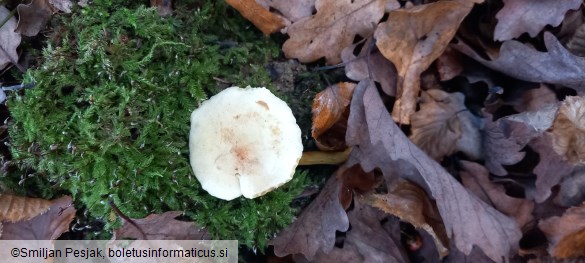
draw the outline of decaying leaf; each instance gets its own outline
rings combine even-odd
[[[530,142],[529,146],[539,154],[540,160],[538,164],[534,169],[533,173],[537,176],[536,183],[535,201],[539,203],[544,202],[551,194],[551,188],[558,184],[566,177],[570,175],[574,168],[574,166],[569,163],[561,156],[556,153],[553,149],[551,136],[549,134],[545,134],[537,138]]]
[[[559,192],[555,199],[556,202],[561,205],[567,207],[576,206],[585,200],[585,166],[577,166],[573,171],[570,176],[563,180],[560,186]]]
[[[11,223],[9,222],[4,222],[1,239],[6,240],[55,240],[63,233],[69,231],[69,225],[75,216],[76,210],[72,205],[72,200],[70,196],[65,196],[51,201],[51,205],[45,213],[36,216],[28,220]]]
[[[348,215],[351,226],[344,239],[342,248],[335,247],[332,251],[327,254],[320,252],[312,262],[377,262],[381,263],[394,262],[408,262],[408,256],[404,253],[399,238],[398,240],[391,238],[390,234],[386,232],[382,225],[385,216],[382,212],[363,203],[359,197],[354,200],[354,206],[353,210],[349,211]]]
[[[574,33],[574,34],[568,42],[567,45],[567,49],[577,56],[584,57],[585,55],[585,24],[583,24],[577,28]]]
[[[18,54],[16,50],[21,41],[21,35],[15,32],[14,32],[17,26],[17,22],[16,18],[12,17],[0,28],[0,70],[6,67],[10,63],[16,63],[18,60]],[[0,6],[0,17],[4,18],[9,16],[10,11],[3,6]]]
[[[325,134],[327,131],[339,122],[343,123],[343,128],[345,128],[347,120],[348,108],[355,85],[354,83],[342,82],[335,85],[328,87],[316,95],[313,102],[312,111],[313,116],[312,129],[312,136],[317,142],[319,146],[323,146],[322,150],[337,150],[346,148],[344,140],[345,136],[345,129],[342,129],[339,136],[326,136],[325,140],[336,140],[336,142],[322,142],[321,135]]]
[[[413,142],[434,159],[438,161],[442,160],[444,156],[460,151],[466,154],[473,159],[478,159],[482,157],[482,153],[481,136],[479,130],[482,125],[481,119],[475,116],[467,110],[464,104],[465,96],[461,93],[449,93],[436,89],[422,91],[420,106],[420,110],[415,113],[411,116],[411,120],[412,134],[410,138]]]
[[[585,97],[569,96],[565,100],[560,107],[558,113],[557,117],[554,122],[552,131],[553,145],[555,152],[567,159],[571,164],[585,164]]]
[[[503,213],[515,219],[518,224],[521,228],[533,220],[532,212],[534,208],[534,203],[526,199],[516,198],[507,195],[504,186],[495,184],[489,180],[489,173],[486,168],[476,163],[467,161],[460,161],[463,169],[460,173],[463,185],[470,190],[483,201],[491,205]]]
[[[548,52],[541,52],[520,42],[512,40],[504,42],[501,47],[499,57],[494,60],[487,60],[473,50],[462,41],[451,46],[484,65],[494,70],[515,78],[531,82],[557,84],[573,88],[579,91],[585,92],[585,58],[575,56],[565,49],[555,36],[548,32],[544,32],[544,42]]]
[[[116,240],[121,240],[126,238],[139,239],[143,239],[144,237],[140,231],[142,231],[148,240],[205,240],[210,239],[210,237],[205,229],[198,227],[194,222],[181,221],[174,219],[183,213],[179,211],[170,211],[162,214],[153,214],[141,219],[132,219],[140,228],[140,230],[130,223],[125,221],[120,229],[115,229],[113,239]]]
[[[401,9],[391,11],[388,20],[380,24],[375,32],[376,44],[384,56],[394,63],[398,72],[397,91],[397,99],[392,112],[393,117],[398,123],[410,124],[410,117],[416,110],[416,99],[420,90],[420,74],[430,66],[432,62],[441,55],[453,37],[462,20],[470,11],[473,4],[457,1],[440,1],[433,3]]]
[[[504,6],[496,15],[498,22],[495,28],[494,39],[500,41],[506,41],[518,37],[525,32],[534,38],[546,25],[550,25],[554,27],[558,26],[563,21],[566,11],[579,8],[583,0],[541,0],[537,1],[525,0],[503,0]]]
[[[49,4],[53,9],[66,13],[71,13],[71,8],[73,5],[73,3],[69,0],[48,0]]]
[[[559,102],[553,89],[549,88],[548,85],[541,83],[539,87],[534,89],[529,89],[523,92],[520,99],[513,103],[514,109],[519,112],[533,111],[537,111],[549,106],[557,104]]]
[[[363,169],[367,172],[377,168],[381,170],[386,180],[392,182],[394,178],[399,176],[410,181],[414,182],[423,188],[431,198],[435,200],[446,229],[447,235],[463,253],[469,254],[474,246],[481,248],[486,255],[496,262],[501,262],[517,249],[521,233],[515,221],[496,210],[465,190],[446,170],[417,147],[410,141],[393,121],[385,107],[373,82],[363,81],[356,86],[352,100],[346,140],[348,145],[355,146],[352,154],[358,157]]]
[[[534,132],[534,134],[522,140],[526,142],[538,136],[550,128],[551,128],[556,117],[559,107],[559,103],[555,103],[540,107],[537,111],[527,111],[502,118],[499,125],[508,130],[508,134],[510,133],[511,127],[508,125],[513,122],[517,122],[523,124],[530,130]]]
[[[39,198],[35,198],[21,197],[12,195],[4,194],[0,194],[0,221],[5,221],[12,222],[23,221],[28,220],[34,217],[47,211],[52,204],[52,201]]]
[[[283,45],[283,50],[286,56],[290,58],[296,58],[303,62],[313,62],[325,56],[327,64],[338,64],[341,60],[340,54],[345,47],[350,46],[357,35],[365,38],[371,36],[374,31],[375,27],[384,14],[385,10],[386,0],[317,0],[315,4],[316,14],[312,16],[299,20],[288,27],[287,32],[290,37]],[[399,7],[398,3],[394,0],[388,0],[388,2],[394,2],[397,9]]]
[[[227,3],[240,12],[241,15],[250,21],[259,29],[266,35],[274,33],[288,25],[291,22],[279,15],[272,13],[267,9],[258,3],[254,0],[226,0]]]
[[[16,32],[26,36],[35,36],[45,27],[47,23],[50,19],[53,13],[51,8],[46,0],[34,0],[29,4],[19,4],[17,7],[19,18],[18,25],[15,31]]]
[[[370,205],[380,209],[386,213],[393,215],[410,224],[420,229],[424,229],[427,233],[431,235],[441,258],[447,255],[449,251],[447,248],[449,243],[443,222],[436,207],[428,198],[423,189],[414,184],[404,180],[399,181],[387,187],[392,187],[387,194],[371,194],[364,197],[364,201]]]
[[[396,81],[397,75],[395,66],[382,55],[376,47],[371,51],[372,39],[370,38],[363,43],[354,44],[344,49],[341,54],[342,61],[346,64],[345,68],[346,76],[351,79],[357,81],[361,81],[370,78],[379,83],[383,91],[390,96],[395,96],[396,92]],[[357,56],[353,53],[361,45],[361,50]],[[369,56],[367,52],[371,52]]]
[[[336,176],[332,176],[327,182],[324,187],[314,201],[305,208],[297,219],[290,225],[279,233],[276,238],[272,239],[268,244],[274,246],[274,254],[281,257],[291,254],[302,254],[311,262],[319,250],[327,255],[334,247],[336,231],[346,232],[349,227],[349,220],[344,209],[339,201],[340,185]]]
[[[554,217],[544,220],[539,223],[539,227],[545,234],[551,243],[549,250],[554,257],[558,259],[574,259],[580,257],[585,257],[585,229],[585,202],[579,207],[569,208],[561,217]]]
[[[440,81],[445,81],[450,80],[459,75],[464,71],[464,68],[461,54],[448,46],[442,54],[437,58],[436,63],[437,70],[439,74]]]
[[[503,165],[512,165],[517,163],[523,159],[526,153],[521,151],[528,142],[529,141],[519,142],[513,137],[506,136],[500,120],[496,121],[492,121],[492,115],[484,111],[485,119],[485,126],[483,132],[483,148],[485,151],[485,164],[491,173],[501,176],[508,174]],[[507,125],[508,129],[508,133],[510,133],[512,129],[525,129],[526,126],[520,123],[514,122]]]

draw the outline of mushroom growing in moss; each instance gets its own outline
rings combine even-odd
[[[232,87],[224,90],[206,101],[191,114],[191,127],[189,140],[190,162],[196,176],[203,188],[210,194],[220,199],[231,200],[242,195],[247,198],[259,197],[291,180],[303,150],[300,129],[296,122],[291,110],[286,103],[278,98],[265,88],[246,88]]]

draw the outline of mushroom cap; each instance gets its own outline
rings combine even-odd
[[[193,170],[202,187],[210,194],[223,200],[231,200],[242,195],[247,198],[253,198],[261,196],[291,180],[303,150],[301,138],[301,132],[291,111],[287,104],[278,98],[265,88],[248,88],[231,87],[224,90],[203,103],[191,114],[191,129],[189,138],[190,162]]]

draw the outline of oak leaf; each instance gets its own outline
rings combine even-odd
[[[364,202],[383,211],[388,214],[394,215],[402,220],[411,224],[417,228],[424,230],[431,235],[437,249],[441,258],[447,255],[449,251],[447,249],[449,242],[444,225],[435,205],[428,198],[424,190],[416,185],[405,180],[399,180],[398,182],[387,186],[390,187],[388,194],[372,194],[364,196]]]
[[[290,21],[279,15],[273,13],[258,3],[254,0],[225,0],[228,4],[240,12],[240,14],[251,22],[266,35],[271,34],[289,25]]]
[[[211,239],[206,229],[199,227],[194,222],[181,221],[174,219],[184,212],[178,211],[170,211],[162,214],[152,214],[140,219],[132,219],[133,221],[140,229],[136,228],[136,226],[126,221],[122,224],[121,228],[115,230],[114,233],[113,240],[120,240],[129,238],[136,239],[144,239],[144,237],[149,240],[206,240]]]
[[[257,0],[255,1],[269,10],[273,10],[279,14],[283,16],[292,22],[297,21],[305,17],[311,16],[314,10],[315,6],[315,0]]]
[[[484,131],[482,131],[483,137],[483,148],[485,151],[485,164],[491,173],[501,176],[508,174],[503,165],[512,165],[517,163],[523,159],[526,153],[521,151],[528,142],[529,141],[519,142],[513,137],[507,136],[503,127],[501,119],[497,121],[492,121],[492,115],[484,111],[485,121]],[[508,133],[521,129],[526,129],[526,125],[516,122],[512,122],[505,126]]]
[[[39,198],[33,198],[23,197],[5,194],[0,194],[0,222],[8,221],[9,222],[15,222],[28,220],[34,217],[47,211],[53,203],[52,201]]]
[[[15,32],[17,24],[17,19],[13,17],[8,19],[4,25],[0,29],[0,70],[6,67],[10,63],[16,63],[18,60],[18,54],[16,50],[21,41],[21,35]],[[3,6],[0,6],[0,17],[4,18],[9,17],[10,11]]]
[[[489,68],[515,78],[531,82],[557,84],[573,88],[581,92],[585,92],[585,58],[575,56],[562,46],[555,36],[548,32],[544,32],[544,42],[548,52],[542,52],[520,42],[512,40],[506,41],[501,46],[498,58],[493,60],[486,60],[462,41],[451,46],[456,49]]]
[[[572,259],[580,257],[585,257],[585,229],[585,202],[581,206],[568,209],[561,217],[557,217],[557,216],[541,221],[538,226],[546,235],[550,242],[549,250],[554,257],[558,259]]]
[[[297,21],[287,28],[287,32],[290,37],[283,45],[283,51],[288,58],[295,58],[302,62],[313,62],[325,56],[326,64],[338,64],[341,60],[340,55],[343,49],[352,44],[355,37],[359,35],[364,38],[371,36],[374,31],[375,27],[384,14],[385,10],[386,1],[394,3],[397,9],[399,6],[396,0],[317,0],[315,4],[316,12],[313,16],[304,18]]]
[[[396,92],[396,87],[397,75],[395,66],[383,56],[377,48],[370,51],[373,39],[369,38],[364,43],[357,43],[346,48],[342,51],[341,56],[343,63],[345,63],[345,68],[346,76],[351,79],[357,81],[361,81],[370,78],[379,83],[383,91],[390,96],[395,96]],[[361,46],[358,56],[353,52]]]
[[[355,85],[354,83],[342,82],[335,85],[330,86],[316,95],[313,102],[312,111],[313,116],[312,129],[312,136],[316,141],[321,150],[338,150],[346,148],[344,142],[348,108]],[[343,127],[340,133],[335,136],[325,133],[331,128],[340,122]],[[323,135],[329,135],[324,138],[320,138]]]
[[[455,34],[461,22],[470,11],[473,4],[465,2],[453,1],[441,1],[428,4],[401,9],[391,11],[388,20],[380,24],[375,32],[376,44],[384,56],[390,60],[396,67],[398,73],[397,90],[397,99],[392,112],[393,117],[398,123],[410,124],[410,115],[414,113],[416,106],[416,99],[420,90],[420,74],[430,66],[443,52]]]
[[[479,130],[482,125],[482,120],[469,112],[464,104],[465,97],[461,92],[449,93],[436,89],[422,91],[420,106],[420,110],[414,113],[411,117],[412,134],[410,138],[413,142],[434,159],[438,161],[442,160],[444,156],[452,154],[458,151],[462,151],[473,159],[481,159],[482,153],[481,136]]]
[[[560,107],[556,118],[554,121],[552,130],[553,146],[554,151],[566,159],[573,164],[581,164],[585,163],[585,97],[569,96],[565,100]]]
[[[446,229],[447,235],[463,253],[469,254],[474,246],[481,248],[486,255],[496,262],[500,262],[516,250],[521,233],[515,221],[499,212],[468,192],[439,164],[432,159],[410,141],[393,121],[385,107],[373,82],[362,81],[357,86],[352,99],[346,141],[351,146],[355,146],[352,155],[358,156],[363,169],[367,172],[377,168],[381,170],[386,180],[391,181],[398,176],[416,183],[426,191],[429,197],[435,200]]]
[[[503,0],[504,6],[496,15],[498,22],[495,28],[494,39],[500,41],[510,40],[517,37],[526,32],[532,37],[536,37],[538,33],[542,31],[546,25],[550,25],[554,27],[560,25],[564,18],[567,11],[573,9],[577,9],[582,5],[582,0],[541,0],[537,1],[525,0]]]
[[[533,150],[539,154],[540,161],[533,171],[537,178],[535,184],[536,188],[535,201],[539,203],[544,202],[551,194],[551,188],[560,183],[561,181],[572,173],[574,166],[569,163],[561,156],[556,153],[553,149],[551,136],[545,133],[545,134],[531,141],[529,145]]]
[[[72,200],[70,196],[65,196],[51,201],[51,204],[47,211],[28,220],[13,222],[4,222],[3,230],[1,239],[6,240],[55,240],[63,233],[69,231],[69,225],[75,216],[76,210],[72,205]]]
[[[533,220],[532,212],[534,208],[534,203],[526,199],[516,198],[507,195],[504,186],[496,184],[489,180],[489,173],[486,168],[476,163],[467,161],[461,161],[461,165],[463,169],[460,173],[463,185],[470,190],[483,201],[491,205],[503,213],[515,219],[521,229],[527,224]]]
[[[313,262],[377,262],[381,263],[392,262],[408,262],[408,256],[404,252],[400,240],[393,239],[390,235],[383,227],[382,222],[385,218],[384,213],[364,203],[360,198],[355,198],[353,210],[348,212],[349,221],[351,225],[351,229],[346,232],[342,248],[335,247],[332,251],[327,254],[321,252],[315,258]],[[395,221],[396,225],[399,222]]]
[[[47,23],[50,19],[53,13],[51,8],[46,0],[34,0],[29,4],[18,4],[17,9],[19,16],[18,26],[15,31],[16,32],[26,36],[35,36],[45,27]]]
[[[269,245],[273,245],[275,255],[282,257],[291,254],[302,254],[311,262],[319,250],[327,255],[334,248],[336,231],[346,232],[349,227],[349,220],[346,213],[339,200],[340,188],[340,184],[336,177],[332,176],[326,183],[324,187],[314,201],[307,206],[293,223],[283,230],[273,239],[269,241]]]

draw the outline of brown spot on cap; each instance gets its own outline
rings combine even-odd
[[[255,102],[267,110],[269,110],[268,104],[265,102],[261,100],[259,100]]]

